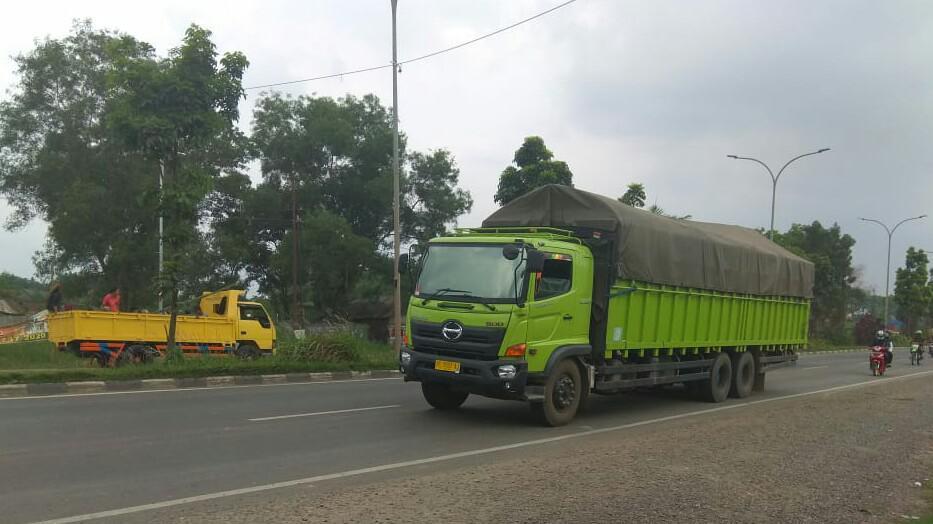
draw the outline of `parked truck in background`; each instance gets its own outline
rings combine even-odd
[[[758,232],[743,227],[672,219],[627,206],[609,198],[563,186],[545,186],[511,202],[485,220],[482,228],[461,230],[452,236],[431,240],[417,265],[417,285],[409,303],[400,368],[406,381],[420,381],[425,400],[436,409],[456,409],[471,394],[529,402],[533,413],[545,424],[555,426],[569,423],[590,394],[611,394],[644,387],[683,384],[690,392],[716,403],[730,396],[742,398],[763,387],[767,370],[795,363],[798,349],[806,347],[814,265],[772,243]]]
[[[48,316],[48,338],[63,351],[69,351],[80,356],[96,358],[101,365],[131,362],[146,362],[165,353],[170,316],[166,314],[80,310],[53,313]],[[199,298],[199,315],[178,315],[176,322],[176,340],[178,348],[187,356],[214,356],[231,355],[243,358],[253,358],[272,353],[276,344],[276,329],[262,304],[245,300],[245,292],[240,289],[205,293]]]

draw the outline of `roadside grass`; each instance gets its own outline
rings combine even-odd
[[[53,368],[58,369],[66,369],[86,367],[90,361],[78,358],[71,354],[58,351],[54,344],[47,341],[13,343],[0,345],[0,370],[24,370]]]
[[[361,339],[351,334],[337,332],[283,343],[273,355],[253,360],[242,360],[232,357],[192,357],[179,360],[159,359],[149,364],[128,365],[114,368],[101,368],[95,365],[93,359],[83,358],[60,352],[49,342],[31,342],[18,344],[0,345],[0,384],[56,382],[91,380],[131,380],[161,378],[187,378],[229,375],[249,375],[336,371],[363,371],[393,369],[397,367],[396,357],[390,346]]]

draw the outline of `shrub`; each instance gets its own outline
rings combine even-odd
[[[333,362],[348,362],[360,360],[364,352],[372,350],[373,344],[355,335],[351,326],[347,325],[330,331],[310,334],[303,339],[284,341],[277,350],[277,354],[281,359],[300,361]]]

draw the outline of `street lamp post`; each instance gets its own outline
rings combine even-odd
[[[392,18],[392,65],[393,97],[393,172],[394,178],[393,195],[394,255],[394,274],[393,323],[394,338],[393,344],[396,354],[400,354],[401,344],[401,287],[399,266],[400,252],[400,184],[398,116],[398,95],[397,76],[398,72],[396,16],[398,0],[391,0]]]
[[[793,158],[784,164],[784,166],[778,172],[776,176],[769,166],[763,162],[757,159],[749,157],[742,157],[734,155],[727,155],[728,158],[740,160],[747,160],[755,162],[763,166],[767,171],[771,177],[772,181],[772,191],[771,214],[769,233],[769,239],[773,240],[774,225],[775,209],[776,191],[777,184],[783,172],[790,164],[799,159],[808,156],[819,154],[830,150],[830,148],[824,148],[817,151],[803,154]]]
[[[861,221],[872,222],[877,224],[884,228],[888,236],[887,256],[886,279],[886,283],[884,301],[884,310],[883,325],[885,329],[888,321],[889,286],[890,274],[891,248],[891,244],[892,236],[899,226],[909,221],[925,218],[926,214],[915,217],[907,218],[897,223],[893,228],[889,228],[886,224],[878,220],[859,217]]]

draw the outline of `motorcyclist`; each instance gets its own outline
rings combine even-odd
[[[888,333],[884,330],[878,330],[873,341],[872,346],[880,346],[885,348],[885,360],[886,366],[890,367],[892,365],[893,357],[893,341]]]
[[[912,344],[917,345],[917,351],[922,359],[922,355],[924,344],[924,335],[922,330],[918,330],[913,333],[912,338]]]

